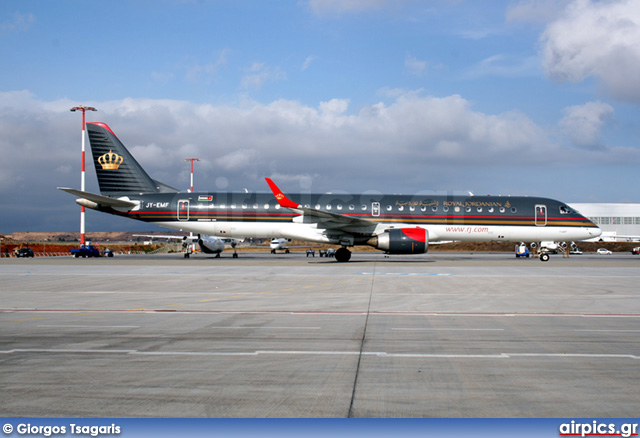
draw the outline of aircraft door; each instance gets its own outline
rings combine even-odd
[[[179,221],[188,221],[189,219],[189,200],[179,200],[177,206],[177,217]]]
[[[538,226],[546,226],[547,222],[547,209],[546,205],[542,205],[538,204],[539,205],[535,205],[535,225]]]
[[[372,216],[376,217],[380,216],[380,203],[378,202],[373,202],[372,205]]]

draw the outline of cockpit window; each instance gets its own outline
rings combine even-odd
[[[560,214],[571,214],[572,212],[571,208],[565,205],[561,205],[560,208]]]

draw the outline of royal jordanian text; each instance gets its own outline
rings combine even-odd
[[[114,424],[108,425],[94,425],[94,426],[71,424],[67,426],[54,426],[32,425],[27,423],[27,424],[18,424],[15,431],[20,435],[35,435],[48,437],[58,435],[66,435],[66,434],[82,436],[90,436],[95,437],[109,435],[118,435],[122,432],[120,426]]]

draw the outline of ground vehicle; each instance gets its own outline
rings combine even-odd
[[[319,250],[319,256],[322,257],[335,257],[335,253],[336,253],[335,249],[331,248],[324,250]]]
[[[640,247],[636,247],[632,249],[631,253],[635,255],[636,255],[640,254]]]
[[[25,258],[30,257],[34,258],[34,253],[33,249],[28,247],[23,247],[25,248],[16,249],[13,254],[17,257],[23,257]]]
[[[93,245],[90,243],[82,245],[78,248],[74,248],[70,249],[70,254],[76,258],[83,257],[83,258],[90,257],[100,257],[101,253],[99,248],[97,245]]]
[[[600,248],[595,252],[599,255],[611,255],[612,253],[613,252],[605,248]]]
[[[523,243],[520,243],[522,244],[516,246],[516,253],[515,251],[516,258],[524,257],[529,258],[530,256],[530,252],[527,246]]]

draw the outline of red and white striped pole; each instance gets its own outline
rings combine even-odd
[[[82,111],[82,137],[81,141],[82,147],[81,182],[81,191],[85,192],[85,111],[97,111],[94,107],[82,106],[77,106],[70,109],[73,112],[78,111]],[[81,219],[80,226],[81,242],[80,240],[81,245],[85,245],[85,207],[81,205]]]
[[[186,161],[190,161],[191,163],[191,180],[190,189],[190,193],[193,193],[193,165],[194,161],[199,161],[199,159],[197,158],[187,158]]]

